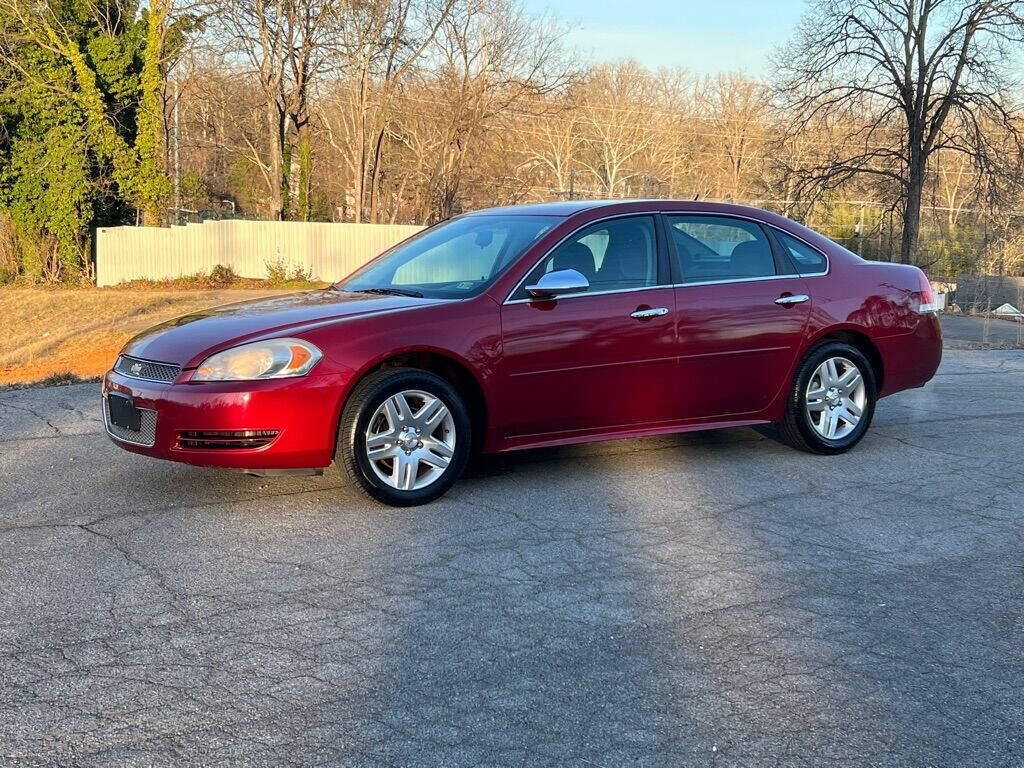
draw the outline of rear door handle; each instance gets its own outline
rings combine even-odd
[[[785,306],[803,303],[809,300],[809,295],[799,294],[797,295],[785,295],[781,296],[775,300],[776,304]]]
[[[647,319],[666,315],[668,313],[668,309],[664,307],[657,307],[659,308],[638,309],[630,314],[631,317],[635,319]]]

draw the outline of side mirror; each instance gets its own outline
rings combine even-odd
[[[590,286],[589,282],[583,274],[574,269],[564,269],[547,273],[541,276],[535,285],[526,286],[526,290],[532,298],[541,299],[549,299],[560,295],[578,293],[587,291]]]

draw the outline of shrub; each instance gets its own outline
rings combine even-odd
[[[314,280],[311,270],[304,269],[301,265],[296,264],[293,267],[290,278],[290,282],[313,282]]]
[[[287,265],[284,260],[279,258],[273,261],[269,261],[265,262],[267,273],[267,279],[270,284],[279,285],[287,282]]]
[[[230,266],[227,266],[218,264],[212,268],[209,277],[209,283],[214,286],[219,287],[228,286],[238,281],[239,277]]]
[[[282,257],[272,261],[265,262],[267,273],[267,283],[277,286],[292,283],[306,283],[313,282],[313,276],[311,271],[304,268],[298,264],[288,264]]]

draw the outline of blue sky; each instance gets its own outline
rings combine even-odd
[[[682,66],[696,73],[712,73],[722,71],[743,71],[756,76],[766,72],[766,58],[776,44],[788,39],[804,8],[804,0],[643,0],[523,0],[532,12],[549,11],[572,27],[569,42],[591,60],[603,60],[631,57],[648,67]]]

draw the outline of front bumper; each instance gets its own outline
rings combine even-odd
[[[158,383],[136,379],[111,371],[105,375],[102,386],[104,424],[109,437],[120,447],[139,454],[202,466],[248,469],[285,469],[326,467],[333,459],[339,415],[348,381],[346,377],[337,374],[255,382]],[[269,443],[257,448],[212,447],[196,448],[185,447],[184,432],[233,432],[256,431],[277,433]],[[110,392],[131,396],[136,407],[143,411],[143,430],[137,435],[110,424],[106,398]]]

